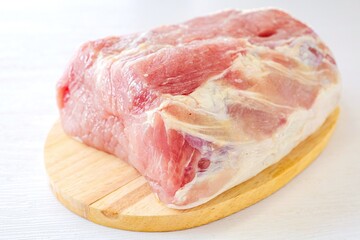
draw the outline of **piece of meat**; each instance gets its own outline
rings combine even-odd
[[[86,43],[77,52],[57,85],[57,99],[64,131],[89,145],[117,156],[135,167],[148,181],[154,191],[164,203],[173,208],[190,208],[206,202],[228,189],[248,179],[278,161],[320,126],[338,103],[339,89],[339,76],[335,61],[327,47],[309,27],[282,11],[273,9],[254,11],[244,11],[230,10],[207,16],[196,18],[181,24],[158,27],[145,33],[106,38]]]

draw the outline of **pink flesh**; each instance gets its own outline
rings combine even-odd
[[[173,203],[177,191],[193,180],[197,173],[206,171],[212,163],[209,153],[203,151],[201,147],[218,148],[205,140],[165,126],[161,114],[156,113],[153,122],[148,122],[146,112],[159,106],[163,99],[164,94],[179,95],[189,95],[211,78],[225,72],[219,80],[237,89],[260,93],[273,102],[293,107],[311,108],[319,90],[319,85],[310,86],[284,76],[274,70],[262,80],[244,75],[243,69],[233,70],[229,69],[239,55],[249,54],[245,42],[270,49],[279,46],[291,44],[292,39],[303,35],[315,36],[312,30],[305,25],[279,10],[267,10],[244,13],[231,10],[209,16],[196,18],[179,25],[162,26],[143,34],[136,34],[120,37],[111,37],[84,44],[77,53],[59,82],[57,98],[64,130],[70,135],[79,137],[84,143],[115,155],[127,161],[146,177],[154,190],[164,203]],[[253,108],[240,103],[228,106],[229,116],[238,122],[248,135],[256,139],[262,139],[269,136],[286,123],[289,111],[255,103]],[[272,61],[288,68],[297,68],[298,60],[290,59],[280,53],[257,56],[265,60]],[[313,55],[313,61],[318,62],[325,58],[331,63],[314,65],[314,70],[323,70],[331,77],[331,66],[336,63],[330,55],[323,55],[316,50],[307,48]],[[169,106],[166,110],[170,114],[189,122],[196,122],[199,116],[184,109]],[[104,57],[117,57],[101,69],[101,77],[95,69],[100,55]],[[146,46],[146,51],[134,51],[141,46]]]

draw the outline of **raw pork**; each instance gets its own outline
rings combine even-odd
[[[339,94],[339,75],[334,59],[328,48],[309,27],[280,10],[269,9],[256,11],[244,11],[230,10],[207,16],[196,18],[181,24],[164,26],[145,32],[116,37],[110,37],[85,43],[78,51],[58,84],[57,97],[63,128],[65,132],[88,145],[115,155],[131,164],[145,177],[161,201],[173,208],[189,208],[202,204],[230,188],[254,176],[264,169],[278,161],[320,126],[337,105]]]

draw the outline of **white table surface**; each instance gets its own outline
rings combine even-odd
[[[312,1],[253,1],[88,1],[21,1],[8,0],[0,2],[0,239],[191,239],[360,239],[360,47],[360,1]],[[226,8],[246,8],[273,6],[285,9],[314,28],[330,47],[334,53],[343,77],[343,90],[341,102],[341,116],[335,133],[326,149],[312,165],[285,187],[273,195],[257,204],[219,221],[193,229],[168,233],[141,233],[118,230],[100,226],[74,215],[59,203],[50,191],[44,169],[42,152],[45,137],[51,125],[57,118],[57,110],[55,102],[55,85],[76,48],[83,42],[109,35],[118,35],[143,30],[163,24],[174,23],[193,17]]]

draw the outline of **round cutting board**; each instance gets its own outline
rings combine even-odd
[[[249,206],[265,198],[282,187],[303,170],[321,153],[333,132],[339,113],[339,108],[331,114],[323,125],[313,134],[295,148],[279,162],[269,167],[251,179],[223,193],[209,202],[195,208],[184,210],[177,210],[168,208],[157,200],[146,181],[137,171],[125,162],[111,155],[87,146],[71,138],[64,133],[59,122],[55,123],[48,136],[45,145],[45,164],[52,190],[60,202],[73,212],[93,222],[110,227],[136,231],[170,231],[190,228],[202,225],[225,217]]]

